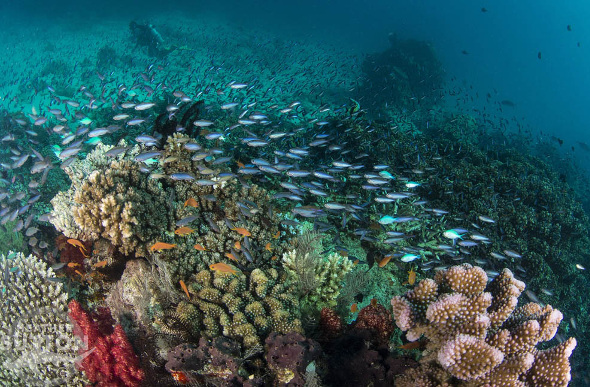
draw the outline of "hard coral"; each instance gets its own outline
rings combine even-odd
[[[0,314],[0,386],[32,385],[57,385],[82,386],[87,382],[80,371],[74,366],[81,343],[72,333],[72,326],[68,318],[67,300],[68,296],[60,282],[55,282],[55,273],[42,261],[32,255],[26,256],[22,253],[10,252],[6,255],[0,255],[0,299],[2,310]]]
[[[139,366],[139,361],[120,324],[113,327],[113,321],[108,308],[100,308],[97,313],[91,314],[85,311],[77,301],[73,300],[69,304],[69,315],[76,325],[74,333],[83,338],[87,344],[80,366],[90,381],[100,386],[110,387],[119,386],[131,387],[140,386],[145,375]]]
[[[264,339],[271,332],[287,333],[293,331],[298,332],[302,331],[299,315],[299,304],[289,283],[285,282],[285,274],[272,268],[267,270],[255,269],[251,273],[245,272],[235,276],[229,273],[213,272],[206,270],[200,272],[195,275],[195,281],[187,284],[191,297],[191,301],[202,316],[202,325],[201,334],[205,337],[211,339],[221,335],[238,340],[247,349],[261,344]],[[186,308],[186,312],[191,313],[195,312],[190,308]]]
[[[343,330],[343,325],[342,321],[340,317],[333,309],[327,308],[323,308],[320,314],[320,318],[319,327],[321,331],[326,338],[333,338],[341,334]]]
[[[241,385],[244,381],[238,373],[241,363],[241,356],[240,345],[236,342],[225,337],[218,337],[210,341],[200,338],[198,347],[188,343],[179,345],[171,349],[168,353],[168,361],[165,366],[168,372],[182,372],[190,379],[215,385],[234,386]]]
[[[284,335],[273,333],[265,339],[266,358],[267,363],[274,376],[276,384],[281,385],[287,384],[291,386],[305,386],[305,374],[307,366],[313,361],[318,358],[321,353],[321,349],[318,343],[295,332],[291,332]]]
[[[438,272],[434,280],[424,280],[404,296],[394,297],[391,302],[398,327],[407,332],[407,340],[414,341],[424,334],[429,340],[421,362],[420,371],[411,371],[397,380],[397,386],[414,386],[417,376],[421,380],[445,383],[453,376],[466,385],[537,385],[547,383],[553,386],[566,386],[570,379],[569,357],[577,342],[572,338],[558,346],[541,353],[535,347],[538,343],[552,339],[562,318],[561,313],[548,305],[544,307],[531,303],[515,310],[518,297],[525,287],[524,283],[515,279],[508,268],[487,285],[487,276],[481,268],[466,264]]]
[[[387,345],[389,339],[395,328],[391,316],[390,312],[386,310],[381,304],[374,305],[370,304],[363,308],[358,315],[353,329],[366,330],[372,333],[380,343]]]

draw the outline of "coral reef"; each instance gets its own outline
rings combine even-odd
[[[158,238],[162,231],[172,227],[171,211],[169,199],[172,194],[171,190],[167,190],[156,180],[150,180],[140,169],[140,164],[130,160],[115,160],[110,163],[106,169],[98,169],[91,172],[73,194],[69,194],[73,199],[72,208],[67,212],[73,215],[74,231],[70,221],[54,221],[54,225],[68,237],[94,241],[102,238],[107,240],[126,255],[146,256],[148,243]],[[58,214],[63,196],[58,196],[52,202],[56,208],[54,214]],[[62,215],[54,218],[64,219]]]
[[[182,302],[176,307],[176,312],[185,324],[199,328],[200,334],[209,339],[222,335],[236,340],[246,348],[262,345],[265,338],[270,332],[286,333],[302,331],[299,313],[299,302],[287,280],[285,275],[272,268],[267,270],[255,269],[251,272],[244,272],[236,275],[215,271],[204,270],[196,274],[193,281],[186,284],[191,297],[190,302]]]
[[[99,386],[122,386],[129,387],[140,386],[145,374],[139,366],[139,361],[121,325],[113,326],[113,321],[108,308],[101,308],[95,313],[91,314],[83,310],[80,304],[73,299],[69,304],[69,316],[76,325],[74,333],[84,339],[86,345],[84,358],[80,361],[80,367],[85,373],[89,380]]]
[[[320,315],[319,328],[326,338],[333,338],[339,336],[343,331],[343,324],[342,320],[338,314],[332,309],[328,308],[322,308]]]
[[[26,256],[22,253],[11,252],[0,257],[0,265],[2,272],[0,279],[0,303],[2,307],[0,318],[0,384],[6,386],[25,385],[45,385],[49,383],[72,386],[80,386],[85,384],[85,379],[75,366],[81,341],[73,336],[72,329],[67,312],[67,295],[63,290],[63,284],[55,281],[55,275],[52,269],[46,267],[45,263],[32,255]]]
[[[167,371],[179,378],[184,377],[188,380],[195,380],[215,385],[232,386],[236,386],[243,385],[244,379],[240,376],[238,372],[242,362],[241,355],[240,346],[237,342],[225,337],[217,337],[209,342],[205,338],[200,338],[198,346],[190,344],[181,344],[171,349],[168,353],[168,360],[165,366]]]
[[[390,312],[386,310],[384,306],[379,304],[373,305],[371,304],[361,309],[354,324],[354,329],[361,330],[366,330],[376,336],[376,340],[385,345],[387,345],[392,334],[395,328],[391,316]]]
[[[298,284],[299,291],[302,297],[302,303],[306,306],[311,307],[318,311],[325,307],[332,307],[336,305],[336,301],[342,286],[343,279],[353,266],[352,262],[336,253],[332,253],[327,258],[322,258],[317,251],[314,253],[302,250],[296,249],[283,255],[283,265],[288,275],[290,280]]]
[[[396,386],[415,386],[416,380],[429,381],[446,382],[452,377],[473,385],[539,385],[566,386],[570,379],[569,357],[576,344],[575,339],[571,338],[554,348],[544,351],[537,350],[535,345],[553,339],[563,315],[548,305],[543,307],[532,302],[516,309],[519,296],[525,287],[524,283],[514,278],[507,268],[488,284],[488,277],[482,268],[464,264],[437,272],[434,279],[422,280],[404,296],[394,297],[391,302],[396,323],[406,334],[409,341],[417,341],[423,334],[428,340],[421,361],[421,368],[410,372],[398,378]]]
[[[321,349],[318,343],[295,332],[291,332],[284,335],[273,333],[266,338],[265,343],[265,356],[269,368],[274,375],[274,381],[280,385],[287,384],[291,386],[304,386],[306,381],[305,376],[306,369],[311,362],[318,358],[321,353]]]

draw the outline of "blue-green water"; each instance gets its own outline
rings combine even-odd
[[[213,4],[198,2],[166,4],[145,2],[24,2],[2,4],[0,39],[0,131],[2,253],[12,250],[33,254],[53,266],[73,297],[91,309],[108,305],[127,262],[136,259],[153,264],[156,258],[167,262],[178,297],[192,294],[183,288],[195,274],[217,263],[230,264],[247,274],[256,268],[284,270],[282,255],[297,247],[296,236],[313,229],[322,235],[318,260],[335,252],[354,264],[353,273],[369,273],[356,294],[345,291],[352,281],[337,277],[343,289],[337,303],[305,296],[296,315],[316,321],[322,306],[334,307],[345,321],[354,321],[351,304],[360,309],[375,299],[387,308],[391,297],[405,293],[409,270],[423,280],[454,264],[469,263],[483,267],[491,279],[507,266],[528,286],[521,299],[551,305],[563,312],[563,323],[549,347],[573,335],[579,342],[572,359],[573,385],[587,384],[588,304],[583,296],[590,287],[585,267],[590,267],[588,233],[590,145],[586,131],[588,46],[587,6],[499,2],[492,4],[417,2],[403,4],[311,2],[277,4],[260,1]],[[70,257],[67,238],[94,246],[88,256]],[[134,165],[140,183],[126,183],[113,161]],[[175,300],[151,315],[155,322],[178,306]],[[106,179],[92,188],[89,176],[94,171]],[[19,275],[6,264],[6,278]],[[156,337],[158,323],[145,329]],[[120,209],[104,199],[112,194]],[[170,243],[160,254],[156,243]],[[187,202],[190,198],[198,200],[195,211]],[[268,196],[258,194],[253,185],[263,188]],[[127,203],[135,219],[122,209]],[[311,338],[317,327],[304,330]],[[128,184],[141,194],[127,192]]]

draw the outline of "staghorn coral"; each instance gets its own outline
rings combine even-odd
[[[191,298],[190,304],[180,303],[176,310],[180,319],[198,327],[203,337],[210,339],[222,335],[237,340],[247,349],[261,344],[265,337],[271,332],[285,333],[302,331],[299,315],[299,302],[294,294],[291,286],[285,281],[286,275],[272,268],[265,270],[259,269],[234,275],[215,271],[204,270],[196,274],[193,281],[187,283]]]
[[[0,256],[0,265],[3,274],[0,278],[0,303],[3,307],[0,319],[0,386],[28,385],[32,386],[51,385],[83,386],[86,382],[81,372],[76,369],[74,362],[80,360],[77,355],[82,342],[74,337],[72,325],[68,319],[67,296],[61,283],[52,281],[55,276],[54,271],[32,255],[26,256],[21,253],[10,252],[7,256]]]
[[[404,296],[394,297],[391,302],[396,323],[406,334],[409,341],[416,341],[423,335],[428,339],[421,363],[421,368],[398,378],[396,386],[415,386],[417,378],[425,386],[431,383],[446,383],[453,377],[461,381],[460,385],[537,385],[546,383],[553,386],[566,386],[570,379],[569,357],[577,342],[573,338],[547,351],[539,351],[534,347],[539,343],[552,340],[562,317],[561,313],[548,305],[543,307],[532,302],[516,309],[519,296],[526,284],[515,279],[508,268],[487,285],[487,276],[481,268],[466,264],[439,271],[435,276],[434,280],[423,280]]]

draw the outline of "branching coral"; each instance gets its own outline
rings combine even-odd
[[[336,253],[331,254],[325,259],[319,254],[322,244],[316,241],[320,237],[315,233],[298,237],[304,242],[296,242],[296,248],[283,255],[283,266],[287,273],[290,280],[296,284],[305,306],[311,307],[319,312],[324,307],[332,307],[336,305],[336,300],[340,292],[344,278],[353,266],[352,262]]]
[[[425,279],[403,296],[394,297],[391,302],[397,326],[407,332],[407,338],[411,341],[417,340],[423,335],[429,340],[424,352],[420,371],[410,371],[396,381],[399,386],[414,386],[417,378],[424,381],[443,383],[451,377],[477,385],[542,385],[563,386],[568,384],[570,377],[569,357],[576,344],[575,339],[571,338],[556,347],[546,351],[538,351],[535,347],[538,343],[551,340],[554,336],[562,317],[561,313],[548,305],[543,307],[532,302],[516,309],[518,298],[525,286],[523,282],[516,280],[507,268],[487,285],[487,274],[480,268],[466,264],[438,272],[433,280]]]
[[[67,312],[67,296],[60,282],[54,282],[55,275],[52,269],[47,267],[43,262],[31,255],[25,256],[21,253],[10,252],[7,256],[0,256],[0,265],[3,273],[0,277],[0,303],[3,307],[0,319],[0,386],[61,384],[62,385],[80,386],[85,384],[85,379],[75,366],[81,341],[74,337]]]

